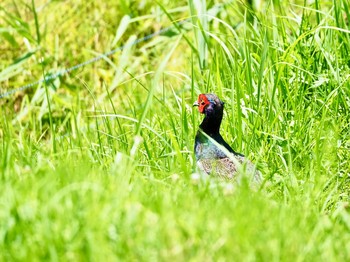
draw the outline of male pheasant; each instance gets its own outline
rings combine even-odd
[[[256,170],[255,166],[241,154],[234,151],[224,140],[220,133],[220,127],[223,116],[224,103],[214,94],[200,94],[197,101],[192,105],[198,107],[200,113],[205,115],[204,119],[200,125],[195,138],[195,145],[194,150],[197,161],[197,165],[201,171],[203,171],[208,174],[212,174],[229,179],[234,178],[240,170],[249,175],[253,176],[255,182],[261,182],[261,176],[260,172]]]

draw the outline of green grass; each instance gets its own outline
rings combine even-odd
[[[158,3],[150,1],[5,1],[0,8],[0,92],[4,93],[80,63],[166,27],[174,21],[190,18],[185,24],[133,46],[129,46],[109,57],[51,81],[0,99],[0,261],[34,261],[39,260],[68,261],[152,261],[156,260],[177,261],[350,261],[350,111],[350,24],[350,5],[344,0],[330,2],[284,1],[264,1],[259,6],[228,1],[224,6],[215,1],[163,1]],[[192,175],[195,170],[193,150],[194,137],[202,116],[192,106],[198,93],[214,92],[226,102],[222,135],[235,149],[245,154],[260,167],[265,179],[260,189],[254,190],[245,184],[237,185],[213,179],[198,182]],[[196,16],[199,9],[208,11],[209,17]]]

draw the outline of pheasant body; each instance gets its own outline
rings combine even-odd
[[[194,150],[197,161],[197,165],[200,170],[208,174],[212,174],[231,179],[235,177],[239,170],[239,166],[243,166],[243,169],[245,169],[246,173],[253,174],[255,180],[260,180],[260,173],[256,170],[254,165],[241,154],[234,151],[224,140],[220,133],[220,127],[223,116],[224,103],[214,94],[200,94],[197,101],[193,105],[198,106],[199,112],[205,115],[205,116],[196,134]]]

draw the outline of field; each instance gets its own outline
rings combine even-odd
[[[3,0],[0,9],[0,261],[350,261],[350,5],[347,0],[331,1],[251,1],[158,1],[83,1]],[[193,149],[195,135],[202,117],[192,105],[199,93],[216,93],[226,103],[221,133],[229,144],[257,164],[263,175],[263,182],[259,188],[251,188],[247,182],[239,184],[214,178],[198,179]]]

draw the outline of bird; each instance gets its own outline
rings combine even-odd
[[[251,176],[254,182],[261,182],[261,173],[256,169],[255,165],[242,154],[234,151],[223,138],[220,133],[220,128],[223,116],[224,102],[219,99],[217,95],[208,93],[209,94],[199,94],[198,100],[194,102],[193,106],[198,108],[199,112],[205,116],[197,131],[195,139],[194,150],[198,168],[202,172],[209,175],[215,175],[219,177],[231,180],[236,178],[240,172],[245,173]]]

